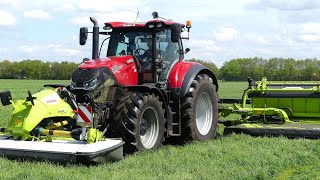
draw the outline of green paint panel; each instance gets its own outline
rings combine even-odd
[[[307,101],[306,104],[306,106],[307,112],[312,113],[318,113],[320,112],[319,109],[320,111],[319,107],[320,103],[320,99],[314,98],[309,98],[305,101]]]
[[[252,101],[252,107],[257,108],[271,108],[290,109],[293,113],[292,117],[304,117],[309,118],[307,117],[314,118],[320,118],[320,99],[316,98],[266,98],[256,97],[251,99]]]
[[[280,107],[281,108],[285,107],[291,109],[293,108],[293,105],[292,100],[293,102],[292,98],[278,98],[279,102],[278,106],[276,107],[279,108]]]
[[[306,99],[304,98],[297,98],[293,99],[293,108],[292,106],[293,115],[293,117],[295,113],[306,113]]]
[[[34,101],[34,107],[29,101],[21,100],[17,101],[14,106],[15,108],[13,112],[9,128],[7,128],[13,132],[14,139],[18,139],[25,140],[31,138],[30,132],[44,119],[52,117],[62,117],[67,119],[70,118],[72,119],[75,116],[73,110],[68,103],[61,99],[55,89],[49,88],[45,88],[32,96],[37,98]]]
[[[249,87],[245,91],[243,95],[243,102],[245,102],[249,95],[251,94],[254,96],[250,99],[252,100],[251,108],[276,108],[284,110],[287,115],[294,119],[299,118],[313,118],[320,121],[320,95],[319,97],[320,89],[320,83],[297,83],[293,82],[283,83],[278,83],[268,82],[267,78],[263,77],[261,81],[249,81]],[[245,103],[242,103],[242,108],[246,107]]]

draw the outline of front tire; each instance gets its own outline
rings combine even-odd
[[[151,149],[156,149],[160,148],[164,139],[165,125],[164,110],[162,106],[162,103],[156,95],[147,93],[140,93],[136,92],[131,94],[128,100],[125,105],[127,111],[123,111],[123,115],[124,139],[126,143],[124,147],[126,153],[130,153],[136,151],[146,150]]]
[[[216,134],[216,130],[218,121],[218,100],[216,90],[216,86],[212,83],[212,79],[208,75],[204,74],[201,74],[196,76],[191,85],[186,95],[182,100],[181,110],[182,114],[182,135],[184,139],[189,140],[208,140],[214,138]]]

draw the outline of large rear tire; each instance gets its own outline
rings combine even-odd
[[[216,134],[216,130],[218,121],[218,99],[216,91],[216,86],[212,83],[212,79],[208,75],[204,74],[201,74],[196,76],[191,85],[187,93],[184,98],[182,98],[181,112],[182,118],[182,135],[184,139],[188,141],[191,140],[208,140],[214,138]]]
[[[127,110],[123,111],[122,118],[124,130],[123,132],[124,134],[125,145],[124,147],[125,153],[131,153],[137,151],[152,149],[157,149],[161,146],[164,139],[165,125],[164,110],[162,106],[162,103],[156,95],[152,93],[141,93],[135,92],[130,95],[130,97],[125,104],[125,109]]]

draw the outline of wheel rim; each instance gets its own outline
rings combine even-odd
[[[142,144],[146,149],[150,149],[153,148],[153,147],[157,141],[159,132],[159,119],[157,111],[153,108],[151,107],[149,107],[145,109],[142,114],[140,124],[140,139]]]
[[[206,92],[202,92],[198,98],[197,97],[196,108],[196,124],[200,134],[202,135],[206,135],[210,131],[212,124],[212,118],[213,114],[212,103],[209,94]]]

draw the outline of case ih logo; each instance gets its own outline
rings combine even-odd
[[[130,27],[135,26],[135,24],[124,24],[123,27]]]

